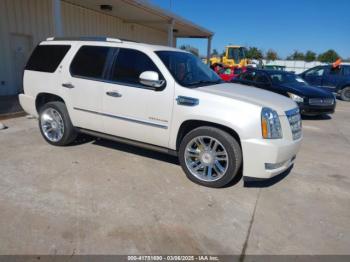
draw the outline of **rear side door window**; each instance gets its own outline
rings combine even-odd
[[[104,80],[107,68],[107,60],[112,54],[114,50],[113,48],[100,46],[82,46],[77,53],[72,62],[70,68],[71,75],[74,77],[85,78],[97,80]]]
[[[258,72],[255,77],[254,79],[257,84],[266,84],[270,83],[269,79],[268,78],[264,73],[260,72]]]
[[[26,66],[25,70],[35,71],[49,73],[54,73],[57,69],[59,65],[70,49],[72,47],[69,45],[40,45],[35,48]]]
[[[342,72],[342,71],[340,67],[337,67],[335,68],[332,67],[330,68],[326,71],[327,73],[327,75],[334,76],[340,76]]]
[[[344,66],[343,69],[343,74],[348,77],[350,77],[350,66]]]
[[[141,74],[146,71],[153,71],[159,73],[159,79],[164,81],[164,78],[159,70],[152,60],[144,53],[137,50],[122,48],[120,48],[113,64],[111,72],[111,81],[121,84],[138,87],[147,88],[141,84],[139,78]]]

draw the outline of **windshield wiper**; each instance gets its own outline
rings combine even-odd
[[[216,81],[208,80],[203,80],[197,81],[187,84],[189,86],[194,86],[204,84],[218,84],[223,82],[224,81],[220,79]]]

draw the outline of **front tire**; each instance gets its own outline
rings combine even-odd
[[[340,93],[340,96],[343,101],[345,101],[350,102],[350,86],[343,88]]]
[[[77,133],[74,127],[71,122],[66,106],[63,102],[55,101],[57,102],[50,102],[44,105],[41,109],[39,115],[39,127],[42,135],[45,140],[52,145],[59,146],[63,146],[68,145],[74,141],[77,137]]]
[[[194,182],[209,187],[218,188],[226,185],[232,181],[237,175],[242,163],[242,153],[241,148],[235,138],[226,132],[218,128],[205,126],[194,129],[185,136],[181,142],[179,150],[179,161],[184,171],[189,179]]]

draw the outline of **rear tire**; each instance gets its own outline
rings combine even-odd
[[[77,132],[72,124],[66,107],[64,103],[59,101],[55,102],[50,102],[46,104],[40,109],[39,116],[39,125],[40,131],[44,139],[50,144],[56,146],[65,146],[71,144],[75,140],[77,136]]]
[[[350,86],[343,88],[340,93],[340,96],[343,101],[345,101],[350,102]]]
[[[214,127],[206,126],[194,129],[185,136],[181,142],[179,150],[179,161],[185,173],[190,180],[198,184],[209,187],[217,188],[226,186],[229,183],[238,175],[238,172],[242,164],[242,154],[241,147],[233,136],[222,130]]]

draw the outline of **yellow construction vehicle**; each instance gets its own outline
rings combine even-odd
[[[210,64],[212,65],[217,64],[221,64],[226,67],[246,67],[248,63],[248,61],[246,57],[245,48],[240,46],[235,46],[231,45],[225,47],[225,53],[223,57],[222,58],[218,56],[214,56],[210,58]]]

